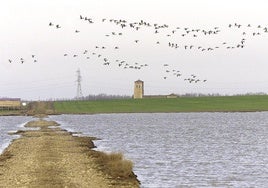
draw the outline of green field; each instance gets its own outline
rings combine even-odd
[[[260,111],[268,111],[268,95],[261,95],[257,96],[239,96],[217,97],[184,97],[173,99],[168,99],[164,98],[160,99],[127,99],[107,100],[85,101],[76,101],[54,102],[54,108],[56,113],[77,114],[84,114],[107,113],[137,113],[170,112],[237,112]]]

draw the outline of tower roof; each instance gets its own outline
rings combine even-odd
[[[139,79],[140,80],[135,81],[135,83],[142,82],[143,84],[143,81]]]

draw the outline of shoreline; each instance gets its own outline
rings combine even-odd
[[[3,153],[0,156],[0,176],[1,186],[8,187],[18,187],[22,186],[33,187],[53,187],[57,186],[68,187],[139,187],[139,182],[132,170],[131,161],[125,160],[121,154],[107,154],[103,152],[92,150],[96,147],[92,141],[96,138],[90,137],[79,137],[68,131],[60,128],[59,124],[53,121],[46,121],[42,119],[28,122],[24,127],[39,128],[39,130],[20,130],[12,134],[21,135],[20,138],[12,140],[8,147],[4,149]],[[117,163],[116,168],[111,173],[109,164],[112,162]],[[123,169],[127,164],[130,167],[127,169]],[[117,157],[117,161],[110,161],[113,159]],[[112,174],[117,171],[117,174]]]
[[[55,113],[47,114],[47,116],[51,116],[66,115],[90,115],[107,114],[147,114],[145,113],[152,114],[157,114],[174,113],[179,113],[177,114],[184,113],[251,113],[264,112],[268,112],[268,110],[229,110],[223,111],[225,110],[220,111],[220,110],[218,111],[177,111],[161,112],[163,111],[156,112],[158,111],[152,112],[105,112],[87,113],[67,113],[69,112],[61,113]],[[30,114],[11,114],[5,113],[7,114],[0,114],[0,116],[33,116]]]
[[[226,111],[175,111],[161,112],[163,111],[156,112],[158,111],[152,112],[106,112],[88,113],[62,113],[48,114],[51,115],[56,115],[54,116],[61,115],[89,115],[106,114],[141,114],[145,113],[144,114],[148,113],[149,114],[156,114],[158,113],[162,114],[167,113],[248,113],[253,112],[251,113],[260,112],[268,112],[268,110],[242,110],[238,111],[234,110],[228,110]]]

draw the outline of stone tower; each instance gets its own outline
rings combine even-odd
[[[144,92],[144,82],[140,80],[138,80],[134,82],[134,99],[139,99],[143,98]]]

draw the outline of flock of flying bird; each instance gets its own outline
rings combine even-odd
[[[121,36],[125,34],[123,29],[128,28],[136,32],[147,29],[150,29],[152,33],[157,37],[158,35],[161,40],[156,40],[155,43],[157,45],[163,44],[170,48],[175,49],[190,50],[194,50],[202,52],[208,52],[216,50],[221,48],[229,50],[234,49],[240,49],[245,48],[248,37],[256,37],[264,34],[268,34],[268,28],[264,26],[260,25],[254,26],[250,24],[244,25],[236,23],[227,25],[226,29],[230,30],[233,29],[241,34],[241,39],[237,43],[233,44],[229,44],[225,41],[220,42],[217,46],[206,46],[190,44],[183,44],[182,42],[178,42],[174,41],[175,37],[188,38],[186,37],[193,39],[203,37],[214,36],[219,35],[222,31],[218,26],[206,30],[204,29],[184,27],[172,27],[166,24],[154,24],[141,20],[137,22],[128,22],[127,20],[119,19],[111,19],[103,18],[98,21],[96,21],[91,18],[84,16],[80,15],[78,19],[88,24],[93,24],[97,22],[101,23],[109,23],[119,27],[123,30],[120,32],[113,31],[105,34],[105,37]],[[78,56],[82,56],[86,59],[90,59],[93,57],[95,57],[102,61],[102,65],[108,66],[114,64],[121,68],[126,69],[136,69],[138,70],[149,66],[148,64],[144,64],[136,62],[131,62],[123,59],[119,59],[113,60],[105,55],[105,50],[109,47],[103,46],[95,46],[94,50],[90,50],[86,49],[79,53],[75,54],[64,53],[63,56],[66,57],[77,58]],[[169,64],[163,64],[164,70],[166,74],[162,79],[166,79],[171,76],[174,76],[178,78],[181,78],[183,74],[180,70],[172,69]],[[199,78],[194,74],[182,79],[190,83],[206,82],[208,80]],[[50,22],[48,25],[49,27],[57,29],[64,29],[61,25]],[[121,48],[117,45],[112,46],[112,50],[118,51]],[[35,55],[31,55],[31,62],[37,62],[37,59]],[[140,39],[136,39],[132,42],[137,45],[142,42]],[[18,61],[23,64],[27,60],[22,57]],[[73,32],[77,34],[83,32],[75,28]],[[13,62],[12,59],[8,59],[9,64]],[[163,43],[163,35],[167,39]],[[248,31],[250,27],[251,31]],[[108,48],[111,50],[111,47]]]
[[[67,57],[76,58],[83,55],[85,59],[90,59],[93,57],[100,59],[102,59],[103,63],[103,65],[105,65],[107,66],[112,64],[115,63],[119,66],[118,67],[125,69],[141,69],[148,66],[148,64],[141,64],[136,62],[132,63],[128,62],[125,60],[116,59],[115,61],[110,60],[108,57],[104,57],[103,53],[101,53],[100,50],[105,50],[108,47],[100,46],[102,47],[96,46],[95,47],[95,51],[93,52],[88,51],[90,50],[84,50],[81,54],[81,51],[79,56],[78,52],[77,54],[68,55],[70,54],[66,53],[62,56]],[[114,47],[114,49],[119,49],[116,47]],[[97,49],[101,49],[99,50]]]
[[[36,55],[31,55],[31,62],[32,62],[36,63],[37,61]],[[20,63],[22,64],[26,61],[25,58],[21,57],[19,60]],[[14,61],[12,59],[8,59],[8,62],[11,63]],[[28,61],[28,60],[27,59],[27,61]]]

